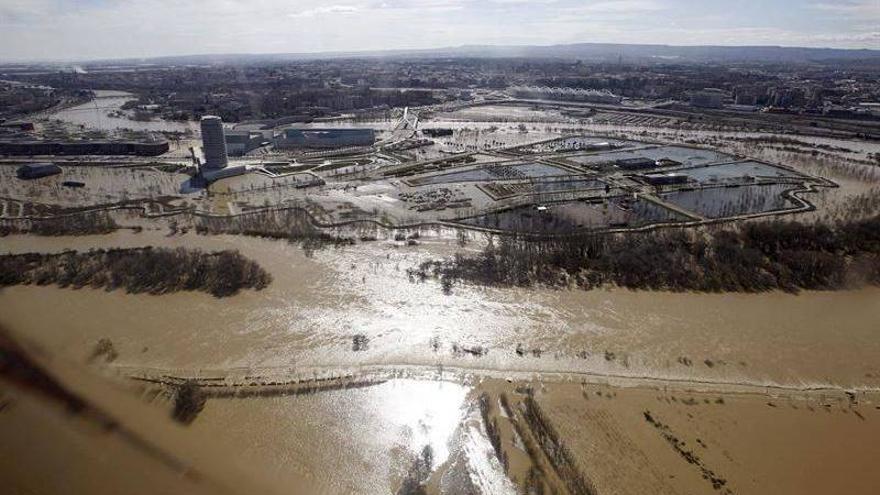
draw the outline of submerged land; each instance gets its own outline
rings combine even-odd
[[[185,493],[281,493],[489,493],[630,494],[873,493],[880,482],[873,464],[880,455],[880,339],[880,148],[877,122],[857,102],[879,96],[872,64],[781,66],[762,62],[728,67],[650,63],[641,68],[609,64],[584,65],[500,59],[490,61],[302,61],[272,64],[141,67],[95,65],[79,76],[32,68],[1,68],[9,98],[25,98],[7,113],[17,141],[167,143],[167,150],[154,156],[76,153],[0,156],[0,420],[2,473],[15,493]],[[229,159],[229,175],[205,179],[197,118],[210,111],[224,117],[228,134],[259,133],[253,149]],[[369,145],[284,149],[275,138],[290,128],[326,133],[330,129],[373,129],[376,141]],[[51,161],[61,173],[21,179],[21,165]],[[700,107],[702,93],[709,85],[722,87],[721,108]],[[207,75],[247,74],[248,85],[231,76],[215,85]],[[565,90],[531,94],[550,84]],[[824,112],[825,102],[850,113]],[[408,80],[389,79],[404,67]],[[639,69],[657,77],[648,85]]]

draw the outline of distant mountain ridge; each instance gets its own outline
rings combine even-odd
[[[849,61],[868,60],[880,62],[880,50],[790,47],[774,46],[688,46],[637,44],[576,43],[570,44],[517,46],[513,45],[466,45],[455,47],[367,51],[347,51],[308,53],[246,54],[190,55],[153,57],[144,59],[129,59],[93,61],[103,63],[134,62],[168,64],[239,63],[243,62],[382,57],[387,58],[531,58],[594,61],[616,61],[622,59],[628,62],[670,62],[693,63],[732,62],[801,63],[829,61]]]
[[[816,48],[770,46],[687,46],[665,45],[577,43],[562,45],[515,47],[464,46],[457,50],[464,52],[472,50],[476,53],[482,52],[502,56],[506,54],[524,53],[532,57],[595,59],[615,59],[619,57],[638,59],[682,60],[695,62],[728,61],[804,62],[826,59],[849,59],[880,58],[880,50]]]

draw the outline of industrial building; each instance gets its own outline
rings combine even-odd
[[[63,171],[59,166],[53,163],[35,163],[24,165],[18,168],[16,172],[19,179],[35,179],[59,174]]]
[[[453,136],[453,130],[448,128],[424,128],[420,130],[425,136],[434,137],[438,137]]]
[[[607,151],[611,150],[616,147],[610,143],[606,142],[601,142],[599,143],[588,143],[584,144],[578,143],[576,149],[580,150],[589,151]]]
[[[30,132],[35,130],[34,124],[31,122],[4,122],[0,121],[0,127],[7,129],[14,129],[19,131]]]
[[[725,94],[723,90],[712,88],[707,88],[702,90],[691,93],[690,98],[690,105],[694,107],[705,108],[723,108],[723,105]]]
[[[657,167],[657,163],[654,159],[637,157],[635,158],[621,159],[615,160],[615,165],[620,169],[629,171],[649,169]]]
[[[766,93],[766,88],[750,86],[737,86],[734,91],[734,100],[736,105],[753,106],[758,105],[760,101]]]
[[[169,145],[167,141],[94,141],[90,140],[72,141],[26,140],[6,140],[0,142],[0,155],[21,156],[62,155],[121,155],[154,156],[161,155],[169,151]]]
[[[658,186],[668,185],[685,184],[689,183],[689,176],[682,174],[668,172],[670,173],[653,173],[645,174],[641,176],[644,181],[651,185]]]
[[[203,116],[201,122],[201,126],[205,167],[209,169],[220,169],[225,168],[228,164],[228,159],[225,135],[221,118],[216,116]]]
[[[799,87],[776,87],[769,90],[769,104],[771,107],[784,108],[789,108],[794,107],[798,108],[806,106],[807,102],[806,93],[804,89]]]
[[[226,151],[229,156],[242,156],[251,151],[258,148],[264,140],[263,133],[255,131],[237,131],[233,130],[225,133]]]
[[[556,88],[533,86],[515,86],[508,89],[508,93],[515,98],[530,99],[552,100],[595,103],[614,104],[619,104],[623,99],[607,90],[584,89],[572,88]]]
[[[274,142],[275,148],[281,149],[304,148],[337,148],[359,146],[372,146],[375,142],[375,130],[366,128],[313,129],[303,129],[289,128],[275,136]]]

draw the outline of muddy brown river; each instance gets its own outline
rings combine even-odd
[[[230,236],[179,235],[170,237],[159,231],[68,238],[13,236],[0,239],[0,253],[156,245],[197,247],[208,250],[236,249],[268,268],[275,280],[265,291],[245,291],[224,300],[196,292],[165,295],[129,295],[119,291],[27,286],[0,290],[0,323],[25,331],[44,344],[83,360],[100,338],[109,338],[119,352],[118,365],[193,371],[237,368],[348,369],[360,367],[444,367],[505,372],[564,372],[796,386],[827,385],[872,388],[880,387],[880,340],[876,335],[880,312],[880,290],[751,294],[706,294],[641,292],[618,289],[589,291],[458,286],[445,296],[436,282],[410,283],[405,270],[428,258],[446,256],[459,249],[453,239],[424,236],[420,247],[385,240],[320,251],[308,258],[300,248],[282,241]],[[368,337],[368,349],[354,353],[351,340],[356,333]],[[489,349],[482,358],[452,349]]]

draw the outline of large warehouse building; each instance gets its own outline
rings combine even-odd
[[[27,164],[22,166],[17,169],[17,176],[21,179],[34,179],[46,177],[62,173],[62,169],[57,165],[53,163],[35,163],[31,164]]]
[[[229,156],[242,156],[251,151],[258,148],[264,139],[262,133],[255,131],[238,131],[234,130],[229,132],[225,133],[226,149]]]
[[[68,141],[34,140],[5,140],[0,142],[0,155],[19,156],[64,155],[121,155],[154,156],[161,155],[169,151],[169,145],[167,141],[96,141],[90,140]]]
[[[303,148],[336,148],[358,146],[369,146],[375,143],[375,131],[371,129],[356,128],[322,129],[303,129],[289,128],[275,136],[274,143],[275,147],[280,149]]]
[[[725,94],[722,90],[713,88],[707,88],[703,90],[691,93],[690,98],[690,105],[695,107],[704,108],[712,108],[716,109],[723,108],[723,105]]]

